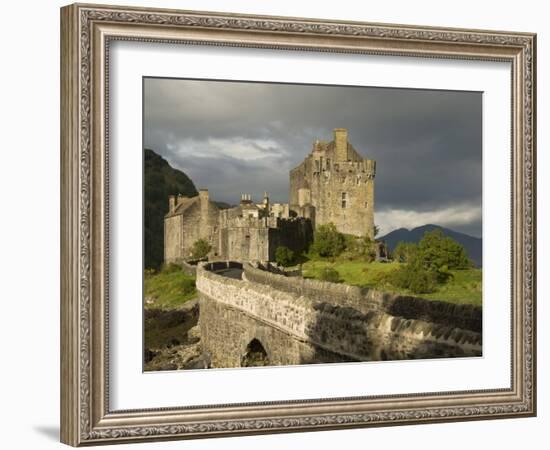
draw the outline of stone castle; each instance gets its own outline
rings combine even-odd
[[[339,232],[374,239],[374,181],[376,166],[375,160],[364,159],[349,142],[347,129],[337,128],[334,132],[334,138],[331,142],[315,141],[310,153],[300,165],[290,171],[290,203],[271,203],[268,194],[264,193],[262,203],[254,203],[250,194],[242,194],[239,206],[224,209],[210,199],[208,190],[201,189],[198,196],[189,198],[184,196],[170,196],[164,227],[165,263],[180,262],[191,259],[193,244],[200,239],[208,241],[211,247],[210,260],[257,261],[273,261],[277,247],[285,246],[297,252],[307,249],[316,227],[333,222]]]

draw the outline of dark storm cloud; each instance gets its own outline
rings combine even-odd
[[[402,226],[411,227],[433,221],[472,234],[481,235],[481,93],[356,87],[322,86],[157,79],[146,79],[144,94],[144,145],[163,155],[171,164],[187,173],[198,187],[208,187],[213,198],[230,203],[237,203],[241,192],[251,193],[258,200],[265,189],[274,201],[288,202],[288,171],[300,163],[309,152],[314,139],[331,140],[333,127],[348,128],[350,141],[362,155],[377,160],[376,205],[376,221],[387,231]]]

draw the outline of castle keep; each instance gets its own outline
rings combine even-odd
[[[374,239],[374,181],[376,165],[374,160],[364,159],[349,142],[347,129],[337,128],[334,132],[334,138],[332,142],[315,141],[311,152],[299,166],[290,171],[290,208],[300,215],[311,217],[316,226],[333,223],[340,232],[357,236],[367,236]]]
[[[300,165],[290,171],[290,203],[271,203],[266,192],[260,204],[253,203],[251,195],[243,194],[238,206],[223,209],[210,200],[208,190],[202,189],[197,197],[169,196],[169,211],[166,215],[164,229],[165,263],[178,262],[191,259],[193,244],[200,239],[206,240],[211,245],[210,260],[257,261],[274,261],[276,248],[283,245],[297,252],[307,249],[313,238],[313,230],[320,225],[334,223],[339,232],[361,237],[365,236],[374,239],[374,191],[375,161],[363,158],[348,141],[347,129],[337,128],[334,132],[334,140],[329,142],[315,141],[311,152]]]

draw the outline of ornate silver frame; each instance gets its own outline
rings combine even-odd
[[[536,412],[536,343],[535,290],[536,282],[535,139],[536,34],[456,29],[275,17],[75,4],[61,9],[61,241],[61,441],[74,446],[152,440],[191,438],[436,422],[534,416]],[[109,281],[106,266],[108,244],[106,235],[108,199],[105,189],[108,185],[107,162],[108,112],[106,108],[108,51],[110,42],[115,39],[280,49],[506,61],[512,65],[512,270],[512,383],[509,389],[414,394],[379,397],[261,403],[157,410],[110,411],[108,395],[108,305],[105,291]]]

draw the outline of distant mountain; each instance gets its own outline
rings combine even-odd
[[[182,194],[190,197],[198,195],[195,185],[185,173],[171,167],[167,161],[152,150],[144,149],[144,268],[158,268],[162,265],[164,257],[164,217],[168,210],[168,195]]]
[[[430,224],[409,230],[405,228],[397,229],[378,239],[385,241],[391,253],[399,241],[418,243],[423,237],[425,232],[439,229],[447,236],[452,238],[464,247],[470,259],[472,259],[477,267],[481,267],[482,263],[482,239],[470,236],[469,235],[436,225]]]

